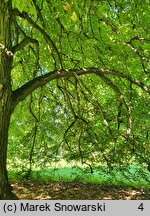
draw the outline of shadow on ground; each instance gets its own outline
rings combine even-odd
[[[52,182],[47,182],[27,181],[23,181],[21,182],[12,184],[13,190],[21,200],[75,200],[127,200],[149,200],[150,198],[150,190],[146,190],[129,188],[125,188],[110,186],[102,186],[98,184],[81,183],[73,182],[62,182],[58,183]]]

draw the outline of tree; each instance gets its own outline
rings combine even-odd
[[[85,100],[90,102],[95,109],[91,114],[93,115],[99,112],[101,117],[101,128],[105,127],[105,131],[102,135],[111,137],[109,142],[117,143],[120,136],[131,144],[136,135],[136,125],[140,120],[140,113],[138,119],[134,113],[137,103],[144,107],[150,92],[148,85],[149,77],[149,40],[148,35],[149,7],[149,1],[117,1],[109,0],[104,1],[90,0],[86,1],[74,0],[68,2],[57,0],[52,1],[48,0],[26,0],[22,2],[18,0],[1,0],[0,3],[0,199],[11,199],[15,198],[8,180],[7,168],[6,167],[7,156],[8,134],[11,116],[18,104],[24,100],[36,90],[44,86],[48,83],[52,83],[56,82],[55,88],[64,95],[64,103],[67,101],[73,120],[66,130],[65,135],[67,142],[67,134],[73,126],[77,123],[77,119],[86,124],[87,138],[88,136],[88,124],[81,110],[82,108],[80,100]],[[109,96],[113,95],[114,106],[114,110],[117,120],[113,120],[113,126],[109,122],[109,118],[113,118],[113,112],[108,107],[109,103],[105,104],[101,103],[101,94],[96,90],[97,96],[92,89],[101,85],[106,89]],[[100,148],[103,156],[109,165],[110,161],[103,152],[104,150]],[[83,131],[78,138],[79,143],[82,137],[86,137]],[[138,102],[138,97],[142,97],[144,104]],[[143,127],[143,131],[148,130],[147,122]],[[76,96],[74,102],[71,90]],[[133,149],[134,145],[128,145],[129,149]],[[120,132],[120,128],[123,123],[123,128]],[[148,163],[148,157],[144,159]],[[104,99],[108,95],[103,95]],[[116,152],[116,146],[113,151]],[[70,89],[74,86],[74,90]],[[117,128],[113,127],[117,124]],[[79,149],[81,154],[81,150],[79,145]]]

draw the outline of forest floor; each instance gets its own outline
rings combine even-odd
[[[150,200],[150,189],[144,190],[146,189],[139,189],[111,186],[102,186],[98,184],[83,183],[75,182],[50,182],[28,181],[20,181],[22,182],[17,182],[12,184],[13,190],[20,200]]]

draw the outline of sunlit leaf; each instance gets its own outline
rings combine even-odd
[[[78,18],[76,12],[73,12],[71,18],[74,22],[76,22]]]
[[[71,8],[71,3],[70,5],[67,1],[63,6],[63,7],[65,11],[69,11]]]

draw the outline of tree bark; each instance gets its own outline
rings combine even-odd
[[[10,26],[11,18],[11,12],[10,14],[11,8],[11,1],[5,0],[1,0],[0,3],[0,199],[16,199],[16,196],[12,193],[12,189],[8,181],[8,177],[6,164],[7,158],[8,133],[9,126],[11,113],[12,113],[12,98],[11,77],[11,72],[12,62],[13,58],[11,50],[12,50],[11,41],[11,30]]]

